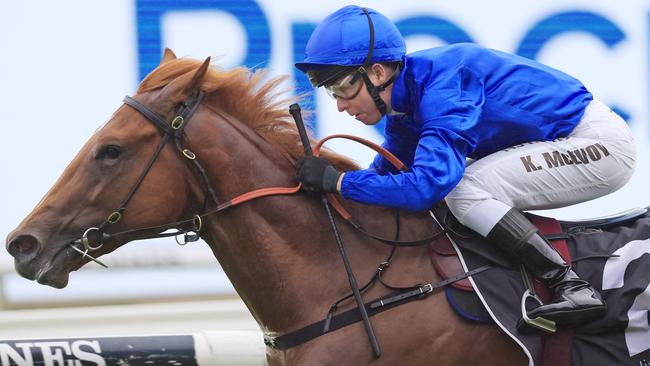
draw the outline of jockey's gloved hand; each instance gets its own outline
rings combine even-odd
[[[296,178],[302,185],[301,189],[307,191],[313,192],[334,193],[338,193],[337,186],[339,178],[342,173],[332,166],[325,158],[312,156],[307,156],[299,160],[297,165],[298,169],[298,173]]]

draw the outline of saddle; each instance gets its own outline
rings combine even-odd
[[[465,272],[456,250],[452,242],[454,238],[458,238],[471,239],[478,236],[469,229],[463,226],[458,222],[447,212],[445,212],[444,220],[444,224],[452,234],[449,236],[441,236],[435,239],[429,246],[429,251],[432,263],[438,274],[444,279],[448,278],[459,273]],[[559,221],[551,218],[528,214],[526,215],[545,237],[550,238],[553,245],[562,255],[565,260],[570,260],[566,244],[562,227]],[[492,247],[488,244],[483,249],[477,246],[472,249],[474,251],[491,261],[504,267],[510,267],[514,266],[510,259],[492,251],[498,251],[497,247]],[[455,282],[450,286],[463,291],[474,291],[468,277],[464,279]]]
[[[613,226],[622,225],[641,217],[648,212],[650,208],[637,208],[603,217],[572,221],[561,221],[553,218],[535,215],[529,213],[525,214],[539,230],[542,235],[546,237],[567,262],[571,264],[571,258],[566,241],[570,233],[585,232],[592,230],[602,230]],[[452,242],[454,238],[471,239],[479,235],[457,221],[444,205],[438,205],[434,211],[436,217],[441,218],[443,227],[447,227],[452,234],[448,236],[438,236],[429,246],[429,252],[433,266],[442,279],[446,279],[464,272],[457,250]],[[493,252],[499,250],[488,246],[484,248],[476,246],[472,250],[491,261],[505,267],[510,267],[514,265],[508,258]],[[471,292],[475,291],[468,277],[450,284],[455,289]],[[539,282],[535,282],[542,293],[546,291]]]
[[[448,231],[449,235],[440,237],[430,244],[429,250],[432,263],[437,272],[444,279],[472,269],[469,265],[463,266],[458,252],[481,258],[486,262],[511,272],[516,271],[516,264],[474,232],[458,223],[444,205],[438,205],[434,211],[435,216]],[[618,232],[621,227],[633,225],[635,221],[646,216],[649,208],[638,208],[610,216],[580,221],[560,221],[553,218],[527,214],[528,218],[551,243],[568,263],[590,259],[599,258],[599,255],[586,257],[575,246],[587,244],[583,233],[593,237],[608,230]],[[524,343],[528,350],[541,365],[561,366],[580,363],[572,359],[572,351],[584,347],[574,342],[575,329],[561,328],[556,330],[552,324],[553,333],[538,334],[533,337],[516,334],[512,337],[519,339],[527,337]],[[447,297],[451,306],[463,318],[475,321],[485,316],[489,317],[470,280],[466,278],[454,283],[446,289]],[[521,314],[513,314],[527,321],[525,303],[527,294],[523,290],[529,286],[537,301],[547,303],[550,299],[550,292],[537,280],[522,286]],[[519,327],[523,323],[520,319],[515,329],[521,333],[530,328]],[[571,251],[567,241],[570,237],[573,242]],[[478,287],[484,286],[487,281],[481,279],[483,284]],[[542,345],[535,349],[536,342]],[[475,310],[482,308],[485,313]],[[610,256],[600,256],[601,260]],[[597,341],[591,340],[595,345]]]

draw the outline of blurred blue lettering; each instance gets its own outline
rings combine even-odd
[[[576,12],[560,13],[547,17],[532,26],[522,39],[516,53],[519,55],[532,59],[537,59],[541,50],[546,43],[553,38],[564,33],[575,32],[583,32],[594,36],[604,43],[607,47],[611,49],[625,39],[625,34],[621,29],[608,19],[600,15],[589,12]]]
[[[138,60],[139,81],[159,65],[163,48],[161,37],[161,18],[165,13],[179,11],[187,12],[192,11],[217,10],[230,13],[239,20],[246,33],[248,44],[246,48],[247,52],[243,64],[250,68],[263,67],[267,66],[271,53],[271,43],[270,28],[266,16],[258,4],[252,0],[203,0],[199,1],[187,0],[136,0],[136,9]],[[216,35],[205,37],[205,42],[219,42],[220,35]]]
[[[400,20],[395,23],[398,28],[404,37],[423,35],[428,35],[436,37],[449,44],[468,42],[474,42],[472,38],[459,26],[451,22],[441,18],[432,16],[419,16],[417,17],[411,17]]]
[[[293,23],[291,27],[292,41],[293,63],[304,61],[304,52],[309,38],[317,25],[313,23]],[[301,97],[301,103],[302,109],[317,111],[317,104],[314,91],[306,75],[292,65],[293,74],[295,85],[295,91],[297,95]],[[318,130],[317,117],[315,113],[305,115],[305,120],[316,134]]]

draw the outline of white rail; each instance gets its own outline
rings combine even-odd
[[[94,365],[100,366],[115,365],[154,365],[239,366],[266,365],[265,350],[260,331],[205,331],[198,333],[190,334],[150,335],[110,337],[57,338],[0,340],[0,362],[2,366],[75,365]]]
[[[148,304],[7,311],[0,312],[0,365],[82,365],[113,365],[141,364],[146,365],[232,365],[265,365],[265,349],[260,330],[241,300],[229,300],[152,304]]]

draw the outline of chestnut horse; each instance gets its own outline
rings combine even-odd
[[[222,202],[249,191],[265,187],[295,187],[295,161],[304,153],[295,127],[290,119],[285,100],[279,100],[276,90],[281,79],[262,82],[263,75],[240,68],[225,72],[208,66],[209,62],[177,57],[167,49],[160,65],[144,79],[133,99],[170,122],[181,104],[200,90],[204,96],[185,125],[180,144],[202,164],[204,175],[172,144],[163,145],[151,167],[143,173],[165,133],[131,105],[122,105],[105,125],[93,134],[43,199],[7,238],[7,249],[14,258],[16,270],[24,277],[59,289],[66,286],[70,274],[91,260],[71,249],[88,228],[100,226],[107,234],[102,246],[91,252],[94,257],[111,252],[138,235],[109,236],[113,233],[162,225],[191,218],[217,207],[212,196]],[[321,200],[311,193],[262,197],[204,217],[199,235],[206,241],[263,332],[270,336],[282,335],[323,319],[334,302],[351,291]],[[382,349],[382,357],[374,358],[362,322],[355,323],[284,351],[266,348],[269,365],[525,365],[529,362],[520,348],[496,326],[472,324],[459,318],[450,307],[443,292],[436,292],[425,299],[395,307],[370,318]],[[393,286],[410,286],[417,283],[434,283],[440,280],[431,265],[426,247],[399,247],[382,278]],[[352,226],[336,217],[354,271],[361,284],[373,276],[378,264],[386,259],[391,249],[356,231]],[[345,202],[346,207],[369,231],[387,237],[395,236],[396,224],[393,210]],[[434,223],[428,214],[401,213],[400,240],[415,240],[430,235]],[[352,162],[327,150],[322,153],[341,169],[354,169]],[[363,294],[365,302],[385,295],[390,291],[375,284]],[[340,305],[340,311],[356,307],[350,299]],[[122,203],[126,203],[118,218],[110,214]],[[88,239],[94,249],[98,239]]]

